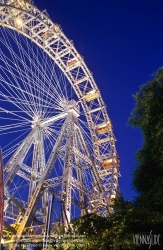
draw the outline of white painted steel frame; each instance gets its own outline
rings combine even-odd
[[[107,132],[103,138],[96,131],[96,126],[103,122],[110,122],[105,105],[91,72],[88,69],[83,59],[75,49],[72,41],[68,40],[59,26],[51,21],[46,12],[40,12],[33,3],[32,1],[14,0],[0,0],[0,25],[15,30],[28,38],[44,50],[55,62],[65,75],[71,84],[77,96],[82,107],[87,120],[89,129],[91,134],[94,153],[93,163],[91,162],[88,151],[84,157],[78,149],[77,142],[76,146],[71,148],[72,152],[71,153],[78,155],[76,162],[76,164],[79,164],[78,159],[81,157],[89,164],[95,180],[95,186],[98,190],[92,194],[90,190],[90,195],[94,201],[93,203],[99,199],[99,193],[103,202],[99,200],[99,203],[96,202],[96,209],[107,206],[105,205],[110,203],[111,195],[116,193],[118,189],[118,183],[119,169],[117,172],[117,166],[112,165],[112,170],[107,170],[102,166],[103,161],[107,156],[110,157],[117,156],[115,144],[115,140],[112,129]],[[25,226],[29,226],[31,222],[30,219],[36,211],[36,206],[38,198],[42,195],[42,187],[47,185],[51,180],[48,181],[48,176],[51,170],[52,164],[56,159],[56,151],[65,130],[63,125],[63,129],[55,145],[54,149],[45,169],[45,173],[41,178],[36,188],[32,188],[31,195],[35,196],[31,199],[28,207],[24,214],[25,218],[18,229],[17,235],[20,235],[23,231]],[[20,169],[24,167],[23,162],[28,149],[33,142],[38,136],[37,132],[33,129],[31,133],[24,142],[17,150],[13,157],[18,156],[18,158],[10,159],[10,163],[6,163],[5,172],[11,170],[5,182],[6,190],[9,186],[16,173],[24,178],[29,180],[27,174],[25,175]],[[64,172],[62,183],[66,182],[66,187],[67,193],[70,193],[71,185],[74,185],[80,189],[80,199],[84,205],[84,199],[82,191],[81,171],[78,171],[78,176],[79,182],[70,177],[70,171],[67,172]],[[39,157],[45,154],[42,145],[42,135],[40,131],[39,138],[40,143],[37,147]],[[46,124],[54,122],[57,117],[53,117],[50,119],[44,121],[38,125],[42,127]],[[38,160],[41,164],[42,174],[44,171],[45,161],[44,156]],[[66,209],[70,209],[70,197],[66,196]],[[76,133],[82,142],[81,131],[76,128]],[[58,119],[65,117],[71,114],[65,113],[59,115]],[[22,25],[17,25],[17,18],[22,19]],[[6,196],[12,199],[12,197],[6,191]],[[87,151],[86,147],[83,139],[83,148]],[[54,183],[58,183],[59,178],[54,180]],[[33,172],[34,179],[36,174],[36,171]],[[42,203],[46,204],[46,197]],[[67,214],[68,220],[70,220],[70,215]],[[70,147],[71,142],[67,142],[69,146]],[[83,208],[82,212],[84,215],[85,211]],[[70,186],[70,179],[73,181]],[[68,154],[68,159],[72,154]],[[70,169],[70,164],[67,163]],[[36,162],[32,164],[35,166]],[[61,198],[64,196],[63,192]]]
[[[110,179],[111,177],[113,182],[117,182],[108,171],[103,168],[102,163],[103,159],[103,155],[101,155],[100,145],[97,143],[98,139],[98,135],[95,130],[95,126],[98,122],[97,120],[95,123],[93,116],[94,113],[99,112],[99,121],[104,120],[104,122],[110,121],[107,112],[106,107],[104,103],[100,94],[98,98],[96,98],[96,108],[94,108],[92,104],[87,103],[84,97],[90,90],[98,90],[98,88],[91,73],[88,69],[83,59],[76,50],[73,45],[73,42],[66,37],[59,26],[51,21],[47,14],[38,10],[32,1],[14,0],[10,1],[4,0],[0,0],[0,24],[9,28],[11,28],[21,33],[30,39],[43,49],[55,62],[64,73],[74,89],[79,99],[85,113],[91,134],[93,143],[96,167],[98,168],[98,172],[101,178],[102,184],[110,183]],[[108,134],[107,142],[110,146],[109,152],[105,153],[111,155],[117,155],[115,144],[115,140],[116,139],[112,140],[108,138],[114,138],[113,132],[111,130]],[[15,21],[17,16],[23,19],[23,25],[20,27],[17,26]],[[75,59],[76,63],[70,66],[67,66],[67,62],[71,59]],[[113,190],[106,190],[106,194],[111,195]],[[119,177],[119,170],[117,173]],[[80,83],[82,86],[81,88]]]

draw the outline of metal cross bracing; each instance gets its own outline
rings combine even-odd
[[[5,193],[9,203],[11,202],[21,211],[15,215],[15,224],[13,228],[16,232],[15,236],[12,237],[11,241],[18,242],[22,234],[27,227],[31,226],[34,221],[38,223],[38,204],[42,196],[42,214],[40,214],[39,219],[41,218],[42,224],[46,225],[46,212],[48,193],[51,193],[50,189],[60,185],[61,189],[55,196],[60,199],[64,207],[65,211],[63,215],[63,223],[66,224],[71,221],[71,212],[72,204],[77,205],[81,210],[81,215],[87,214],[88,210],[92,211],[96,210],[100,213],[99,207],[106,207],[103,186],[101,186],[97,173],[93,170],[95,167],[80,128],[76,110],[71,107],[67,115],[67,117],[63,125],[57,140],[47,163],[46,165],[44,157],[37,157],[42,153],[43,156],[43,143],[41,145],[41,131],[46,123],[43,121],[37,122],[32,130],[25,140],[15,153],[9,161],[14,166],[11,167],[5,182]],[[11,183],[11,175],[13,179],[16,174],[20,176],[20,172],[21,166],[22,169],[30,174],[28,178],[22,174],[21,176],[29,182],[29,190],[28,203],[24,206],[8,192],[9,187]],[[54,167],[60,150],[64,151],[63,156],[64,160],[64,164],[62,176],[53,178],[49,178]],[[23,161],[31,146],[32,141],[34,145],[32,165],[31,168],[24,164]],[[92,174],[94,186],[87,186],[83,179],[87,169],[89,169],[91,174]],[[76,203],[75,200],[72,196],[72,190],[77,190],[79,193],[79,202]],[[49,122],[58,120],[61,117],[52,117]],[[10,213],[6,206],[5,217],[7,218]],[[76,172],[76,176],[73,176],[74,169]],[[42,152],[39,152],[39,148],[42,148]],[[89,202],[86,203],[86,196]],[[17,157],[18,154],[21,157]]]
[[[106,108],[91,73],[87,68],[82,57],[78,53],[74,47],[72,41],[68,40],[63,33],[58,25],[53,23],[45,13],[40,11],[29,1],[1,1],[0,14],[1,23],[2,25],[16,30],[29,38],[45,50],[48,55],[54,59],[56,63],[61,69],[69,80],[81,102],[81,104],[84,110],[92,137],[95,155],[96,157],[96,164],[99,171],[103,171],[101,177],[102,181],[107,182],[108,173],[102,165],[102,163],[106,156],[101,155],[101,147],[104,151],[105,147],[110,154],[109,157],[113,156],[117,157],[117,153],[115,147],[115,140],[112,131],[110,120],[107,113]],[[95,128],[101,125],[96,123],[100,121],[104,121],[100,123],[110,124],[105,131],[106,139],[99,140],[100,135]],[[17,25],[16,21],[17,16],[23,20],[23,25]],[[110,192],[107,193],[111,196]],[[98,115],[98,121],[96,120]]]
[[[0,61],[3,74],[0,78],[0,84],[4,91],[0,95],[11,104],[15,104],[16,108],[20,108],[31,117],[29,132],[18,146],[14,145],[13,155],[9,159],[4,167],[6,205],[5,209],[6,223],[10,229],[16,230],[17,235],[21,235],[26,229],[39,223],[43,223],[42,230],[46,229],[49,194],[53,193],[60,201],[64,202],[65,211],[63,215],[63,222],[71,221],[73,204],[80,208],[81,216],[90,211],[106,215],[108,207],[119,191],[118,181],[120,164],[115,145],[115,139],[111,122],[107,114],[107,110],[92,74],[87,67],[82,56],[77,52],[72,41],[67,38],[58,24],[52,22],[46,11],[40,12],[31,0],[0,0],[0,23],[2,30],[0,41],[9,52],[12,60],[2,51]],[[76,102],[70,100],[74,98],[67,98],[68,94],[64,92],[67,87],[67,83],[61,87],[61,78],[53,77],[57,82],[53,85],[52,77],[46,78],[46,72],[40,62],[39,48],[46,54],[51,62],[55,63],[67,80],[76,96]],[[22,203],[17,182],[12,181],[18,178],[23,179],[29,188],[26,202]],[[80,105],[87,126],[84,135],[82,125],[79,119],[78,105]],[[20,45],[19,40],[24,38],[25,43],[31,42],[27,48],[27,53]],[[7,111],[5,105],[0,111],[14,115],[21,118],[21,114]],[[13,218],[15,222],[10,224],[11,209],[18,211]],[[18,47],[18,55],[11,47],[10,38]],[[0,127],[0,132],[11,129],[12,125]],[[49,144],[45,146],[47,137],[52,137],[53,141],[49,139]],[[48,58],[44,58],[45,69]],[[23,126],[28,118],[24,116]],[[52,115],[49,111],[54,104]],[[35,53],[33,43],[37,46]],[[17,32],[21,37],[15,37]],[[10,73],[13,78],[8,78]],[[15,96],[11,97],[10,91]],[[18,125],[13,125],[16,130]],[[89,139],[85,140],[88,133]],[[4,86],[8,87],[8,93]],[[57,176],[53,176],[55,170]],[[90,146],[92,151],[90,154]]]

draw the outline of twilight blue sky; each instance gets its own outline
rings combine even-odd
[[[135,130],[127,126],[129,116],[134,106],[134,101],[131,95],[139,90],[140,85],[151,79],[151,74],[159,67],[163,65],[163,0],[157,0],[153,1],[147,0],[92,0],[45,0],[34,0],[36,6],[41,10],[46,9],[53,21],[61,25],[63,31],[68,38],[74,41],[75,46],[80,54],[83,56],[88,67],[93,73],[96,82],[101,92],[103,98],[108,108],[109,115],[113,124],[114,132],[117,139],[117,149],[121,159],[121,166],[120,170],[122,175],[120,179],[120,188],[122,193],[126,199],[131,199],[135,193],[131,189],[132,169],[135,165],[134,157],[136,150],[141,146],[142,140],[140,130]]]

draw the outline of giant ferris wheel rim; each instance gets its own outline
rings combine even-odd
[[[95,131],[96,127],[101,123],[111,123],[109,118],[105,104],[101,96],[100,92],[96,83],[91,73],[87,67],[82,56],[78,53],[73,44],[72,41],[67,38],[58,24],[53,23],[49,17],[44,11],[42,13],[33,3],[33,1],[9,0],[0,0],[0,25],[14,30],[20,33],[28,38],[35,43],[47,53],[51,57],[67,78],[74,90],[81,104],[86,117],[89,128],[92,138],[92,143],[94,147],[94,153],[95,159],[100,163],[100,167],[97,163],[98,172],[101,173],[101,179],[107,179],[108,172],[102,164],[103,160],[100,150],[101,142],[97,135]],[[106,141],[106,138],[104,142],[109,143],[117,155],[115,147],[115,138],[111,127],[110,136]],[[92,118],[92,114],[96,112],[100,112],[101,119],[95,124]],[[99,105],[95,109],[90,109],[89,102],[92,100],[97,100]],[[20,18],[23,22],[22,26],[17,24],[15,19]],[[85,84],[85,88],[84,92],[81,91],[80,84]],[[69,60],[65,61],[65,56],[69,55]],[[30,26],[32,22],[33,24],[32,29]],[[62,45],[61,48],[58,46]],[[89,88],[86,86],[89,85]]]

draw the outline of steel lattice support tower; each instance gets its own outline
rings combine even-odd
[[[18,243],[21,236],[27,232],[34,234],[38,229],[44,234],[50,231],[50,220],[48,216],[49,206],[49,197],[54,196],[54,201],[59,201],[62,208],[62,215],[59,219],[66,227],[73,217],[73,209],[79,210],[81,215],[92,212],[106,217],[112,210],[109,205],[114,201],[119,191],[118,178],[120,176],[119,169],[120,162],[116,149],[112,125],[100,92],[91,72],[87,67],[82,56],[78,53],[73,44],[64,34],[60,26],[52,22],[46,11],[40,12],[31,0],[0,0],[0,24],[1,30],[0,42],[4,47],[1,54],[0,63],[2,71],[0,82],[1,91],[0,95],[3,101],[14,108],[10,110],[5,106],[0,108],[1,112],[4,112],[4,120],[12,120],[11,124],[0,126],[0,130],[5,134],[19,131],[19,125],[22,134],[26,125],[28,132],[18,144],[14,143],[17,138],[10,143],[6,153],[7,162],[4,167],[4,191],[5,195],[4,216],[4,231],[10,242]],[[20,192],[24,192],[20,181],[24,180],[29,189],[24,198]],[[40,59],[44,58],[44,63],[40,63]],[[54,204],[55,212],[59,208]],[[17,185],[19,177],[21,186]]]

